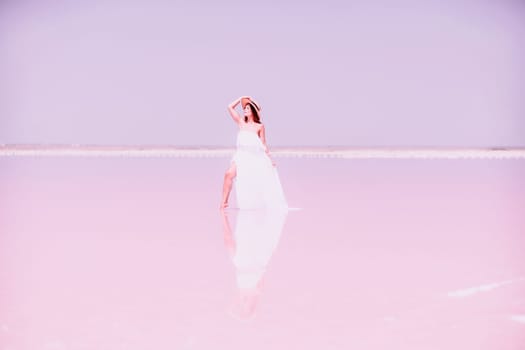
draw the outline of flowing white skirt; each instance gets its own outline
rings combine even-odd
[[[237,145],[237,150],[232,159],[236,164],[237,174],[235,181],[237,204],[240,209],[287,209],[288,207],[277,170],[272,164],[270,159],[264,150],[264,146],[258,136],[253,132],[242,130],[238,132]]]

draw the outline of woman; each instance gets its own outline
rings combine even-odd
[[[230,192],[235,179],[237,202],[239,209],[274,208],[288,208],[275,165],[269,154],[269,150],[266,141],[264,125],[260,122],[260,107],[250,96],[243,96],[232,102],[228,107],[229,113],[239,128],[237,136],[237,149],[225,174],[223,188],[223,196],[221,209],[227,208]],[[241,103],[244,115],[242,119],[235,109]]]

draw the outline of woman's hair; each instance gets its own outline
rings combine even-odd
[[[257,110],[253,105],[252,103],[248,103],[248,105],[250,108],[252,113],[253,119],[255,123],[261,124],[260,119],[260,118],[259,114]],[[246,123],[248,121],[248,117],[245,116],[244,119]]]

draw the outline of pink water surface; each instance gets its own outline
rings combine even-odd
[[[525,162],[521,160],[396,160],[276,159],[289,205],[298,209],[281,216],[229,209],[224,215],[218,210],[227,158],[182,159],[178,158],[23,158],[0,158],[0,349],[423,349],[525,349]]]

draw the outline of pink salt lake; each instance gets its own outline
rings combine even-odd
[[[223,175],[229,161],[222,158],[132,158],[10,157],[0,159],[0,349],[230,349],[477,349],[525,349],[525,160],[469,160],[276,159],[284,190],[292,210],[282,216],[229,209],[224,216],[218,209]],[[235,192],[231,204],[235,208]]]

